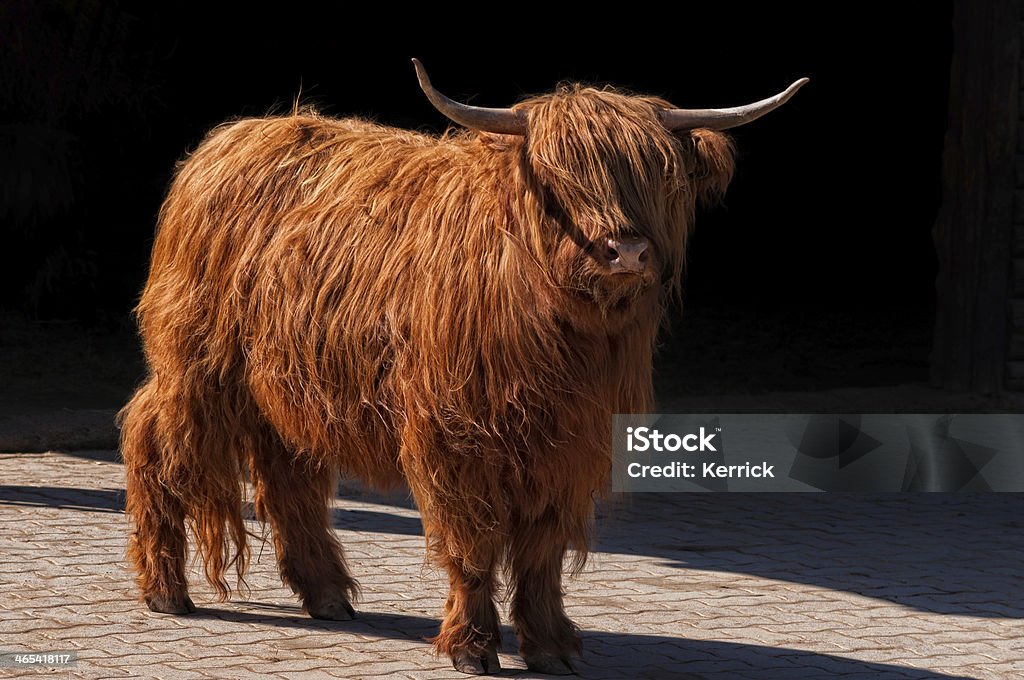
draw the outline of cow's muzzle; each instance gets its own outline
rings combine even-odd
[[[605,256],[610,272],[614,274],[644,274],[650,267],[649,240],[642,237],[625,237],[621,238],[607,238],[605,245]]]

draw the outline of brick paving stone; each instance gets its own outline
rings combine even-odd
[[[998,494],[926,495],[639,494],[629,499],[613,498],[600,511],[597,548],[582,575],[566,581],[568,613],[581,625],[585,654],[576,666],[584,678],[669,678],[713,680],[752,678],[1010,679],[1024,676],[1024,525],[1019,524],[1019,497]],[[291,592],[279,582],[271,543],[254,542],[248,592],[221,603],[192,567],[192,596],[200,610],[189,618],[153,614],[139,604],[124,556],[128,523],[123,514],[123,469],[110,454],[0,454],[0,651],[76,651],[78,666],[60,669],[0,669],[0,677],[121,678],[414,678],[424,680],[457,677],[446,659],[434,657],[426,638],[437,632],[447,579],[425,561],[417,513],[402,495],[376,496],[345,487],[335,504],[334,523],[363,589],[357,621],[319,622],[303,616]],[[516,652],[505,606],[501,662],[509,677],[533,678]],[[270,538],[264,526],[249,520],[253,533]]]

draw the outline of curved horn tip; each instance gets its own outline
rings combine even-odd
[[[783,103],[787,102],[796,92],[810,81],[806,76],[795,81],[776,97]]]
[[[475,130],[500,134],[521,135],[526,134],[526,119],[522,114],[511,109],[501,109],[473,106],[456,102],[436,90],[432,85],[425,69],[419,59],[413,58],[412,61],[416,71],[420,87],[434,108],[455,123]]]
[[[419,59],[415,57],[411,59],[415,69],[417,77],[421,85],[429,85],[430,81],[425,68]]]

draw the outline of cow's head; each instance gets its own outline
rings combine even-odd
[[[509,109],[485,108],[456,103],[433,88],[422,65],[414,60],[420,84],[432,104],[452,121],[481,132],[522,137],[520,167],[527,185],[544,212],[545,240],[554,246],[552,274],[560,287],[593,304],[603,317],[628,315],[638,298],[647,297],[660,284],[677,290],[683,268],[686,243],[696,205],[719,198],[729,183],[733,169],[733,150],[729,138],[718,131],[748,123],[784,104],[808,79],[800,79],[780,94],[752,104],[728,109],[678,110],[662,99],[576,85],[563,86],[555,92],[524,101]]]

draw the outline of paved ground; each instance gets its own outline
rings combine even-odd
[[[585,654],[578,671],[585,678],[858,678],[1018,678],[1024,675],[1024,523],[1021,496],[976,494],[864,496],[816,495],[667,494],[638,496],[604,508],[598,551],[584,573],[569,585],[568,612],[583,629]],[[345,623],[318,622],[302,616],[290,593],[278,581],[269,543],[252,566],[249,595],[221,605],[197,577],[192,592],[200,611],[184,618],[152,614],[137,603],[123,559],[127,523],[123,514],[123,473],[111,452],[73,454],[0,454],[0,651],[75,651],[79,660],[75,669],[0,669],[0,676],[215,678],[460,678],[422,639],[435,631],[443,602],[442,575],[424,565],[418,515],[405,501],[347,493],[337,502],[336,524],[364,590],[358,621]],[[504,675],[528,678],[506,627]]]

